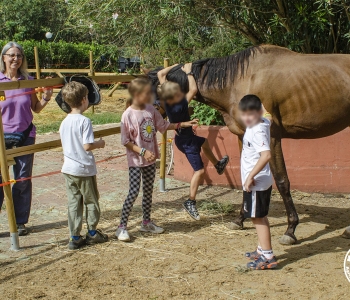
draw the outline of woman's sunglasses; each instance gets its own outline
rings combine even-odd
[[[8,56],[12,59],[14,59],[16,57],[18,59],[23,59],[23,55],[21,54],[3,54],[7,56]]]

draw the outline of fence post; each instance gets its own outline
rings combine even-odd
[[[6,211],[7,211],[10,234],[11,250],[19,250],[19,240],[16,221],[14,208],[12,194],[12,190],[11,185],[4,185],[3,188],[6,206]],[[9,182],[10,180],[6,151],[4,136],[3,125],[1,115],[0,117],[0,164],[1,168],[2,182]]]
[[[165,183],[166,163],[166,157],[167,137],[167,131],[164,131],[166,132],[162,135],[161,142],[161,152],[160,171],[160,184],[159,189],[160,187],[160,192],[165,192]],[[169,65],[169,60],[170,59],[166,58],[164,60],[164,68],[168,67]]]
[[[40,68],[39,57],[38,52],[38,48],[36,47],[34,47],[34,55],[35,61],[36,77],[38,79],[40,79],[41,75]],[[42,94],[43,93],[39,92],[39,98],[41,101]]]
[[[89,75],[92,76],[96,75],[94,73],[93,57],[93,53],[90,49],[89,54],[89,59],[90,67],[90,71]],[[93,104],[92,109],[92,110],[93,115],[95,111],[94,106]]]

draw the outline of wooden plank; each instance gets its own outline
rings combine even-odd
[[[56,74],[61,78],[64,78],[63,74],[61,72],[57,71],[56,70]]]
[[[7,160],[10,160],[16,157],[20,156],[48,150],[61,147],[61,140],[59,139],[58,139],[50,141],[36,144],[28,146],[25,146],[7,150],[6,151]],[[94,130],[94,134],[95,138],[99,138],[101,137],[108,136],[121,133],[120,132],[120,124],[118,123],[112,127],[101,129],[96,129]]]
[[[55,69],[49,68],[51,69],[40,69],[40,72],[43,73],[72,73],[89,74],[91,70],[87,69]],[[95,75],[100,76],[106,75],[111,76],[113,76],[118,75],[117,73],[109,72],[95,72]],[[36,71],[36,69],[28,69],[28,72],[31,73],[35,73]],[[125,75],[121,74],[120,73],[119,76],[123,76],[127,75],[126,73]]]
[[[49,68],[47,69],[40,69],[41,73],[54,73],[58,72],[63,73],[78,73],[89,74],[90,70],[88,69],[53,69]],[[28,69],[29,74],[30,73],[33,73],[37,71],[34,69]]]
[[[10,90],[14,89],[31,88],[43,87],[48,86],[52,86],[63,85],[64,83],[64,79],[62,78],[52,78],[50,79],[45,79],[27,80],[23,80],[7,82],[0,83],[0,91]]]
[[[103,75],[99,76],[91,76],[91,77],[96,83],[101,84],[121,82],[129,82],[134,79],[138,77],[138,75]]]
[[[110,75],[114,76],[112,75],[118,75],[117,73],[105,72],[95,72],[96,77],[97,76]],[[119,75],[123,75],[124,74],[119,74]]]
[[[113,93],[117,90],[118,86],[122,83],[119,82],[117,83],[113,86],[113,87],[107,94],[108,97],[112,97]]]
[[[24,80],[0,83],[0,91],[27,88],[48,87],[52,86],[63,85],[65,80],[62,78],[49,78],[47,79]],[[96,83],[101,84],[105,84],[119,82],[129,82],[134,79],[138,77],[138,75],[103,75],[101,76],[87,76],[93,79]]]

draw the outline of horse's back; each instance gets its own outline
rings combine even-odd
[[[350,55],[344,54],[300,54],[278,47],[269,46],[258,55],[250,63],[245,81],[244,93],[254,93],[259,95],[265,106],[279,116],[279,124],[283,137],[298,138],[317,138],[334,134],[350,125]]]

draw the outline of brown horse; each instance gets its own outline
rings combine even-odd
[[[245,129],[238,119],[238,103],[245,94],[255,94],[259,96],[267,110],[272,113],[274,122],[271,128],[271,145],[272,157],[270,164],[277,187],[284,201],[288,218],[288,229],[279,241],[283,244],[294,244],[297,240],[294,233],[299,220],[290,192],[290,186],[281,146],[281,138],[306,139],[320,138],[339,132],[350,125],[350,55],[335,54],[313,55],[299,54],[284,48],[268,45],[257,47],[250,48],[228,57],[207,59],[194,62],[192,68],[199,90],[197,100],[205,103],[215,108],[221,112],[228,128],[242,140]],[[186,93],[189,84],[185,75],[178,66],[171,70],[167,78],[180,84]],[[242,229],[244,218],[242,213],[233,222],[234,227]],[[148,74],[154,84],[157,84],[156,69]],[[342,235],[350,239],[350,225]]]

